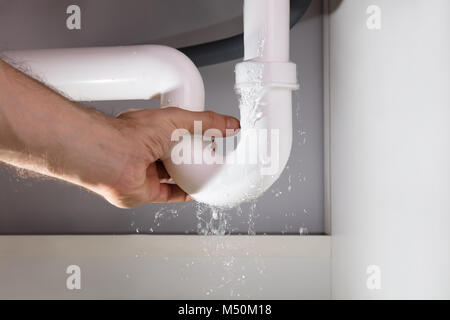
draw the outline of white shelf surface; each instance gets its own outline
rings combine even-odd
[[[177,235],[144,235],[96,236],[0,236],[0,299],[45,299],[50,298],[63,299],[248,299],[330,299],[330,236],[236,236],[212,237]],[[81,270],[81,290],[67,290],[66,285],[67,275],[66,270],[69,265],[78,265]]]

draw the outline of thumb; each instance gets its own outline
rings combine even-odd
[[[235,131],[240,129],[240,122],[236,118],[229,116],[219,114],[211,111],[195,112],[182,109],[174,107],[168,107],[170,108],[163,109],[174,126],[176,128],[185,129],[189,131],[190,133],[194,133],[194,122],[199,121],[201,122],[202,134],[209,129],[216,129],[222,132],[223,136],[227,134],[227,130],[231,130]]]

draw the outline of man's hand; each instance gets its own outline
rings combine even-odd
[[[119,131],[125,142],[128,142],[127,156],[125,162],[121,167],[121,172],[117,180],[111,187],[105,196],[110,202],[120,207],[132,207],[144,204],[148,202],[179,202],[192,200],[189,196],[175,184],[168,184],[170,177],[159,159],[168,156],[172,145],[171,136],[174,130],[181,128],[193,133],[194,121],[201,121],[203,130],[214,128],[220,130],[225,135],[227,130],[235,130],[239,128],[239,123],[236,119],[211,112],[192,112],[173,107],[163,109],[132,111],[123,113],[113,122],[113,126]]]
[[[83,107],[67,99],[35,80],[16,70],[0,60],[0,161],[73,183],[99,194],[111,203],[121,208],[131,208],[151,202],[174,202],[191,200],[189,196],[176,185],[167,183],[170,178],[159,159],[166,155],[172,146],[171,137],[173,131],[178,128],[183,128],[192,132],[194,121],[202,121],[203,131],[212,128],[218,129],[225,133],[226,129],[239,129],[239,123],[236,119],[211,112],[192,112],[176,108],[132,111],[121,114],[118,118],[109,117],[97,111]]]

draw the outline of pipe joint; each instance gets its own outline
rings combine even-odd
[[[238,63],[235,68],[235,77],[236,75],[235,89],[238,90],[241,88],[258,86],[263,87],[272,87],[285,88],[293,90],[299,89],[297,78],[297,71],[296,64],[289,62],[271,62],[249,61],[243,61],[245,62]]]

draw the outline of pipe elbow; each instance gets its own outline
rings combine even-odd
[[[288,161],[292,145],[292,90],[297,89],[296,66],[292,63],[276,63],[247,61],[236,65],[236,90],[240,97],[241,131],[237,137],[216,138],[212,141],[201,136],[184,136],[178,144],[173,148],[170,159],[165,159],[164,163],[169,174],[173,177],[177,184],[197,201],[218,207],[231,207],[258,197],[268,189],[279,177],[283,171]],[[238,139],[237,145],[233,142]]]
[[[177,85],[165,86],[165,90],[161,92],[161,107],[175,106],[192,111],[204,111],[205,93],[203,80],[198,69],[192,61],[184,54],[180,51],[171,47],[155,45],[147,45],[148,49],[154,57],[156,53],[164,63],[160,63],[162,72],[166,73],[171,82]],[[153,63],[152,70],[155,70]]]

